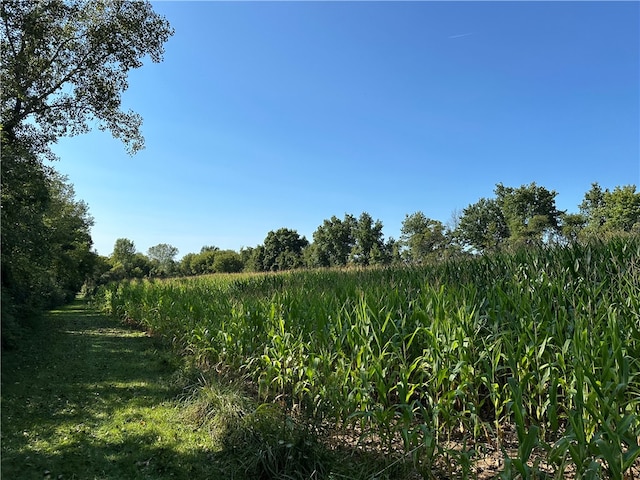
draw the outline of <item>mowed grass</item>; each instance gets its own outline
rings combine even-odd
[[[17,349],[2,353],[2,479],[127,479],[170,478],[174,479],[221,478],[212,454],[212,440],[205,431],[194,429],[180,414],[179,390],[172,379],[177,363],[156,341],[140,331],[133,330],[86,309],[80,300],[71,305],[48,314],[31,334],[25,336]]]
[[[384,457],[331,448],[318,442],[314,432],[285,414],[276,405],[260,404],[240,384],[226,380],[212,371],[207,375],[195,368],[191,358],[179,356],[162,340],[97,313],[79,299],[71,305],[49,313],[26,333],[16,349],[2,352],[2,430],[0,479],[101,479],[210,479],[325,478],[336,479],[405,478],[406,467],[390,464]]]

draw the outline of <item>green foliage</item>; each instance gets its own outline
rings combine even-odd
[[[90,228],[93,224],[93,219],[89,214],[88,207],[84,202],[75,200],[75,192],[65,177],[58,175],[52,175],[49,187],[51,200],[43,218],[43,222],[47,232],[46,242],[51,260],[49,271],[55,279],[54,281],[66,301],[72,300],[92,271],[96,260],[96,255],[91,251],[92,241],[90,234]],[[49,304],[54,305],[61,303],[53,299]]]
[[[240,254],[244,264],[244,271],[251,272],[257,272],[262,271],[262,262],[264,254],[264,249],[263,245],[259,245],[255,247],[247,247],[241,249]]]
[[[583,201],[580,206],[580,211],[586,220],[585,235],[595,235],[603,233],[625,231],[623,232],[640,231],[640,192],[636,193],[636,185],[616,186],[612,192],[607,189],[603,191],[598,184],[594,182],[591,189],[586,193]]]
[[[245,267],[245,263],[248,261],[243,258],[242,254],[231,250],[221,250],[216,247],[211,246],[207,247],[203,247],[199,254],[189,253],[183,257],[178,268],[179,272],[183,275],[197,275],[213,273],[234,273],[242,271]]]
[[[214,264],[215,258],[217,254],[217,249],[204,249],[198,254],[193,256],[190,261],[190,269],[193,274],[199,274],[214,273]]]
[[[75,200],[73,189],[65,177],[58,175],[52,170],[43,168],[36,162],[29,162],[28,158],[17,158],[12,155],[13,151],[9,148],[3,152],[2,169],[2,260],[2,280],[3,328],[7,328],[5,341],[11,338],[11,332],[26,318],[45,308],[51,308],[73,298],[80,289],[85,279],[93,270],[96,256],[91,250],[90,228],[93,223],[85,203]]]
[[[0,79],[3,89],[0,107],[0,133],[2,144],[2,311],[17,324],[30,314],[72,298],[86,277],[94,273],[95,254],[91,252],[89,231],[92,221],[88,215],[86,205],[73,199],[73,190],[66,180],[57,175],[45,162],[56,158],[48,147],[61,136],[86,132],[96,122],[99,128],[109,130],[133,152],[143,147],[143,139],[139,130],[141,119],[137,114],[120,111],[121,94],[127,87],[127,74],[131,69],[139,67],[146,56],[157,62],[161,60],[163,43],[173,34],[167,22],[154,13],[149,2],[47,0],[40,2],[5,1],[0,4],[0,47],[3,55],[0,67]]]
[[[175,267],[175,257],[178,253],[178,249],[168,244],[159,244],[149,248],[147,254],[153,266],[152,273],[155,276],[167,276],[173,274]]]
[[[273,271],[286,270],[296,268],[303,266],[303,251],[309,244],[305,237],[302,237],[294,230],[282,228],[275,231],[270,231],[265,239],[263,247],[261,251],[261,271]]]
[[[141,253],[138,252],[134,255],[131,266],[131,270],[128,274],[128,278],[142,278],[150,276],[153,266],[148,257]]]
[[[350,257],[350,262],[355,265],[364,266],[387,263],[387,254],[384,243],[382,230],[383,226],[382,222],[378,220],[374,222],[372,217],[367,212],[363,212],[358,219],[354,227],[353,232],[354,244],[351,250]]]
[[[97,255],[95,254],[92,271],[87,276],[80,293],[85,296],[93,294],[98,286],[105,284],[112,280],[111,274],[112,266],[109,257]]]
[[[490,252],[495,251],[504,244],[509,237],[509,231],[506,220],[497,200],[483,198],[464,209],[454,236],[464,245],[468,245],[481,252]]]
[[[509,231],[509,241],[513,244],[530,244],[535,243],[540,244],[545,236],[558,230],[560,213],[555,207],[555,197],[557,193],[532,183],[518,188],[506,187],[500,183],[495,186],[496,200],[502,212]]]
[[[136,248],[134,242],[129,239],[124,238],[120,238],[115,241],[113,251],[110,257],[114,266],[121,265],[124,269],[126,275],[129,276],[134,267],[134,263],[136,254]]]
[[[226,450],[236,454],[234,461],[239,464],[238,468],[244,478],[269,479],[294,479],[325,478],[330,465],[330,457],[327,451],[319,442],[311,427],[300,422],[274,404],[263,404],[243,415],[240,421],[236,422],[224,438]]]
[[[97,270],[86,280],[93,285],[99,285],[113,281],[117,281],[130,278],[142,278],[152,276],[163,276],[168,272],[165,270],[161,270],[160,265],[157,259],[152,259],[137,251],[134,242],[125,238],[118,238],[114,244],[114,249],[110,257],[104,257],[101,261]],[[173,271],[173,263],[168,267]]]
[[[215,272],[222,273],[235,273],[240,272],[244,269],[244,264],[240,255],[236,252],[232,250],[225,250],[219,252],[216,254],[213,267]]]
[[[347,265],[350,253],[355,241],[353,232],[357,221],[352,215],[346,214],[344,220],[339,220],[336,216],[332,216],[330,220],[324,220],[322,225],[313,233],[313,243],[314,247],[311,265],[322,267],[328,267],[343,266]]]
[[[473,453],[450,447],[452,440],[459,445],[491,444],[493,448],[502,448],[508,425],[514,424],[519,455],[505,454],[504,478],[539,475],[538,464],[526,462],[534,458],[545,459],[560,479],[572,468],[586,473],[595,464],[615,478],[629,469],[640,451],[637,439],[640,434],[640,362],[640,302],[640,238],[631,235],[597,242],[536,247],[469,258],[455,258],[427,267],[302,271],[166,281],[121,283],[102,290],[103,305],[116,316],[136,320],[197,357],[199,363],[239,372],[254,385],[263,401],[277,401],[290,412],[301,412],[317,426],[332,423],[347,430],[356,428],[362,439],[373,438],[389,450],[400,442],[417,467],[426,471],[443,462],[468,470]]]
[[[367,212],[363,212],[358,219],[347,213],[342,221],[334,216],[324,222],[313,234],[313,247],[308,254],[306,261],[307,266],[314,267],[331,267],[353,265],[362,266],[390,264],[394,254],[394,240],[385,243],[383,239],[382,222],[378,220],[374,222],[372,218]]]
[[[533,183],[516,188],[503,186],[500,182],[495,189],[496,199],[484,198],[464,209],[454,235],[462,244],[473,248],[480,252],[488,252],[495,251],[501,247],[540,244],[551,238],[560,231],[562,213],[556,209],[555,202],[556,193]]]
[[[564,239],[569,242],[576,242],[581,238],[581,234],[585,227],[587,222],[585,216],[579,213],[577,214],[571,214],[563,213],[560,218],[561,232]]]
[[[451,257],[461,257],[475,253],[489,253],[526,246],[573,243],[582,240],[593,228],[588,226],[587,214],[599,216],[602,224],[609,217],[606,228],[598,231],[614,235],[627,229],[640,231],[638,200],[640,195],[634,193],[634,187],[617,188],[611,193],[596,189],[588,193],[578,215],[559,211],[555,207],[556,192],[532,183],[515,188],[497,184],[494,199],[483,198],[466,208],[460,216],[455,215],[452,224],[446,227],[440,221],[429,218],[419,211],[405,217],[402,225],[400,241],[383,239],[382,223],[364,212],[357,218],[347,213],[342,220],[333,216],[322,223],[313,234],[313,243],[309,244],[298,236],[296,232],[285,228],[269,232],[265,244],[252,248],[243,248],[239,253],[240,259],[224,265],[215,265],[217,258],[235,257],[235,252],[219,257],[217,247],[204,247],[199,254],[186,254],[180,264],[179,272],[184,275],[194,275],[206,273],[248,271],[275,271],[301,267],[332,267],[386,265],[402,263],[421,264],[439,262]],[[610,208],[604,209],[605,197]],[[296,245],[297,240],[303,240],[300,245]]]
[[[50,259],[46,245],[47,231],[44,222],[44,217],[51,203],[51,195],[48,187],[52,171],[43,167],[39,161],[37,155],[30,151],[29,146],[19,142],[7,144],[3,133],[3,142],[1,167],[1,227],[0,231],[2,246],[1,250],[2,290],[2,313],[3,331],[9,318],[13,318],[19,323],[18,317],[26,316],[30,311],[42,308],[40,282],[45,276],[45,272]]]
[[[134,113],[121,111],[121,94],[127,87],[127,75],[130,70],[142,66],[142,59],[146,57],[157,63],[162,59],[163,45],[173,33],[167,21],[153,12],[150,2],[107,1],[103,0],[90,2],[53,0],[40,2],[6,1],[1,6],[3,63],[0,69],[0,80],[3,86],[2,105],[2,126],[9,142],[17,138],[39,138],[47,142],[55,141],[58,137],[87,132],[90,124],[97,121],[100,129],[109,130],[133,152],[143,147],[143,139],[139,130],[142,118]]]
[[[580,205],[580,212],[585,218],[591,228],[600,228],[606,221],[606,217],[604,217],[604,193],[599,185],[596,181],[592,185],[590,190],[586,192],[583,201]]]
[[[450,241],[447,236],[444,225],[439,221],[428,218],[421,212],[419,211],[406,216],[402,224],[400,241],[407,248],[406,255],[407,260],[411,263],[421,264],[430,259],[436,259],[444,255],[445,250],[449,245]]]

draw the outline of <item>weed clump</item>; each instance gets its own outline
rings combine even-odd
[[[227,381],[214,377],[208,377],[203,374],[184,397],[185,407],[182,414],[184,419],[196,428],[207,430],[218,453],[216,455],[217,461],[226,465],[226,470],[235,472],[243,478],[260,479],[318,479],[323,478],[331,459],[327,451],[311,428],[284,411],[278,404],[258,404],[243,392],[242,385],[236,381]]]

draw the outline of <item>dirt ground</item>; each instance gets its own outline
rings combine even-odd
[[[442,442],[440,446],[442,454],[434,463],[429,471],[432,479],[462,479],[471,478],[479,480],[495,479],[504,471],[505,463],[505,454],[512,458],[518,458],[518,444],[515,429],[511,426],[505,426],[501,449],[497,448],[495,444],[478,442],[473,445],[456,440]],[[389,447],[383,447],[380,439],[373,436],[367,437],[364,442],[357,427],[348,432],[334,433],[330,435],[330,444],[346,446],[355,450],[368,451],[376,451],[384,455],[393,455],[402,458],[402,441],[398,438],[394,443],[395,447],[391,453]],[[532,478],[559,478],[571,480],[576,478],[576,471],[575,466],[568,463],[560,477],[557,471],[558,467],[545,461],[546,456],[543,450],[533,451],[531,459],[528,463],[529,467],[533,467],[540,475]],[[634,464],[624,475],[623,480],[640,480],[640,456]],[[417,470],[402,480],[416,480],[424,478],[424,470],[422,475]],[[603,468],[603,478],[609,478]]]

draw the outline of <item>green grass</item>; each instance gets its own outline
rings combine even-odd
[[[71,305],[49,313],[21,338],[17,348],[2,353],[2,405],[1,479],[128,479],[227,479],[341,479],[402,478],[412,467],[401,464],[391,465],[384,457],[334,448],[322,443],[314,430],[286,413],[275,404],[259,404],[245,392],[243,385],[211,371],[206,374],[194,367],[193,357],[179,357],[159,339],[99,314],[79,300]]]
[[[174,360],[157,343],[142,332],[126,328],[105,317],[85,310],[81,301],[47,315],[30,335],[24,336],[17,350],[2,352],[2,478],[13,479],[128,479],[171,478],[176,479],[215,478],[220,473],[212,459],[211,440],[206,431],[196,430],[182,420],[176,396],[179,392],[171,380],[176,366]]]
[[[640,237],[631,237],[594,243],[522,251],[417,268],[368,269],[348,271],[321,270],[261,275],[225,275],[164,281],[123,282],[105,287],[95,301],[124,324],[97,314],[79,302],[49,315],[19,343],[20,349],[2,353],[2,478],[153,479],[344,479],[473,478],[489,451],[493,474],[505,478],[607,478],[622,480],[639,473],[640,461]],[[154,337],[126,326],[135,322],[145,327]]]
[[[456,475],[470,475],[484,448],[503,453],[501,478],[547,474],[558,480],[573,471],[579,476],[597,475],[619,480],[638,467],[640,452],[640,236],[629,236],[588,243],[532,248],[414,268],[298,271],[263,275],[223,275],[163,281],[122,282],[105,287],[96,300],[115,317],[137,323],[172,341],[177,350],[193,357],[202,368],[236,372],[257,391],[262,402],[278,402],[291,412],[302,412],[310,423],[360,431],[362,440],[376,437],[385,452],[401,447],[425,476],[443,465]]]

